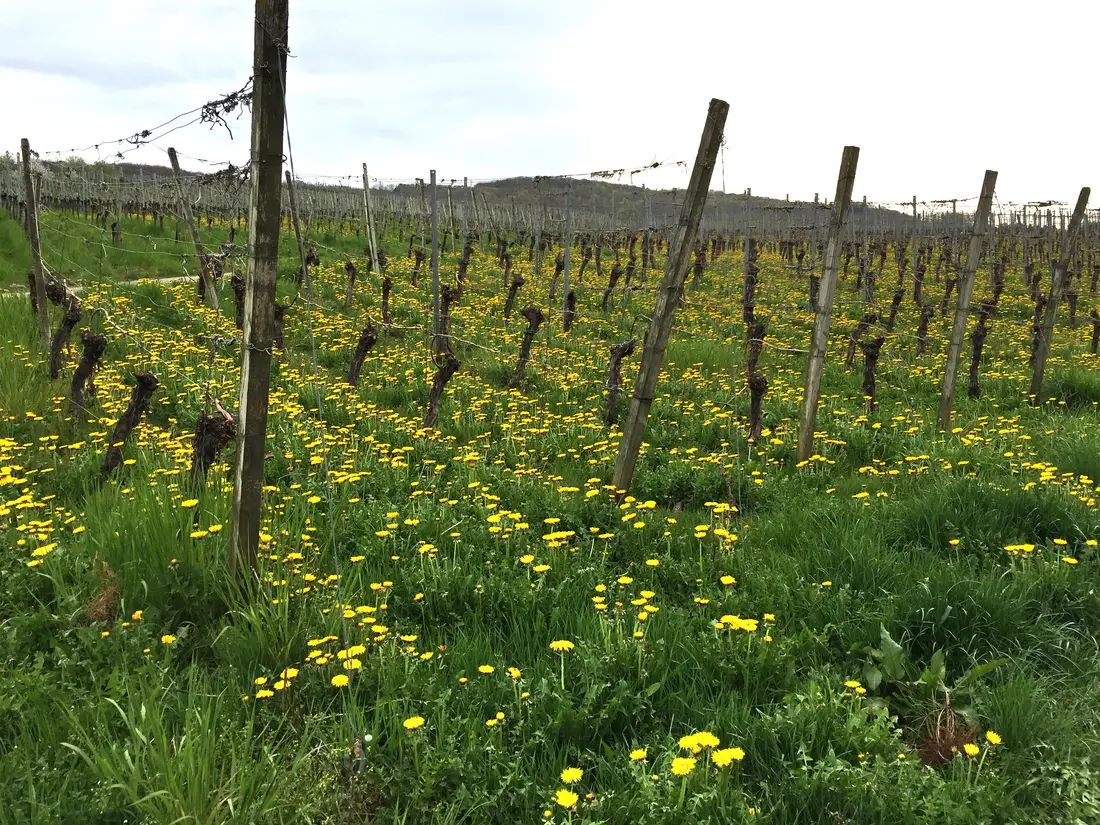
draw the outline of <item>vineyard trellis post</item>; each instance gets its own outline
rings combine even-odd
[[[815,425],[835,290],[840,264],[842,237],[850,205],[859,155],[859,146],[846,146],[843,151],[823,263],[823,272],[817,295],[818,304],[814,318],[811,346],[798,432],[797,461],[806,461],[810,457],[813,445]]]
[[[200,271],[200,277],[205,287],[204,291],[210,307],[216,311],[220,309],[218,298],[209,270],[201,239],[193,217],[192,211],[185,194],[177,154],[175,148],[169,147],[168,152],[176,183],[180,216],[188,227],[195,249]]]
[[[288,203],[290,214],[289,218],[294,235],[300,259],[306,260],[307,251],[302,233],[294,180],[290,169],[284,171],[288,197]],[[310,279],[307,262],[303,267],[299,277],[304,281],[308,296],[310,288]]]
[[[567,179],[564,204],[565,210],[564,237],[563,262],[563,283],[562,306],[563,320],[568,307],[568,297],[570,290],[571,225],[572,211],[570,199],[571,191],[571,182]]]
[[[256,0],[255,8],[248,255],[239,403],[239,441],[234,474],[231,543],[229,562],[230,576],[242,569],[254,570],[259,539],[273,341],[275,332],[275,304],[278,250],[281,220],[281,197],[285,101],[284,97],[289,0]]]
[[[728,102],[715,98],[710,103],[697,154],[683,202],[678,223],[671,233],[664,275],[657,292],[655,308],[643,345],[643,355],[618,451],[612,482],[616,489],[625,490],[629,488],[645,433],[645,426],[670,336],[676,310],[682,290],[700,221],[704,209],[729,107]]]
[[[448,226],[450,236],[451,254],[456,254],[456,228],[452,196],[453,182],[448,183],[447,192]]]
[[[751,188],[747,188],[745,193],[744,206],[744,227],[742,281],[742,304],[745,304],[747,285],[748,287],[750,259],[749,256],[749,251],[751,236],[751,207],[752,201]]]
[[[464,177],[463,181],[464,199],[462,211],[462,253],[464,256],[468,238],[469,226],[469,194],[468,177]]]
[[[38,309],[39,334],[44,348],[48,354],[52,337],[49,320],[48,303],[45,287],[45,278],[41,252],[37,199],[32,179],[30,146],[28,138],[22,138],[21,149],[25,194],[25,207],[27,215],[27,225],[32,254],[35,296]]]
[[[120,170],[116,192],[115,207],[115,225],[112,238],[113,242],[121,245],[122,241],[122,226],[123,192],[124,176]]]
[[[442,343],[439,338],[440,334],[440,301],[439,268],[438,217],[437,176],[433,168],[430,172],[431,200],[430,208],[431,254],[430,259],[432,274],[433,314],[433,353],[441,351]]]
[[[376,280],[381,281],[379,251],[375,234],[374,219],[371,199],[367,164],[363,161],[362,170],[364,193],[364,204],[365,218],[367,225],[367,238],[370,248],[372,267]]]
[[[971,298],[983,241],[990,216],[997,177],[997,171],[986,170],[967,250],[967,256],[961,280],[958,285],[957,305],[947,354],[938,413],[939,427],[946,429],[950,424],[957,374],[959,356],[965,332]],[[955,237],[956,227],[953,219],[952,239],[952,266],[954,265],[955,245],[958,241]],[[994,253],[991,245],[989,255],[991,271]],[[957,216],[953,200],[953,218]]]
[[[1029,393],[1033,403],[1038,404],[1046,361],[1049,355],[1053,330],[1066,279],[1066,273],[1078,235],[1090,194],[1090,187],[1082,187],[1056,263],[1052,266],[1050,287],[1044,315],[1041,324],[1038,344],[1035,355]],[[1053,227],[1052,221],[1047,225]],[[1051,254],[1053,257],[1053,242]]]

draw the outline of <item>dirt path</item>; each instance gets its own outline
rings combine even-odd
[[[196,280],[198,276],[172,276],[161,278],[142,278],[111,282],[110,286],[136,286],[143,283],[166,284],[173,284]],[[10,287],[0,291],[0,299],[8,299],[18,297],[27,298],[27,292],[21,287]],[[79,282],[66,282],[66,287],[72,294],[79,294],[87,288]]]

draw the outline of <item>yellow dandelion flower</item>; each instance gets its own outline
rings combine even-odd
[[[694,770],[697,760],[693,757],[680,757],[673,759],[671,768],[674,775],[679,776],[686,776]]]
[[[565,768],[561,773],[560,778],[563,783],[568,784],[574,784],[580,781],[583,776],[583,770],[578,768]]]

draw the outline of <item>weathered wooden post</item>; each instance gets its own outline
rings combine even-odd
[[[376,279],[380,279],[380,251],[376,239],[374,223],[374,217],[370,192],[367,165],[364,161],[362,165],[364,190],[364,213],[367,226],[367,235],[370,248],[372,267]]]
[[[645,426],[670,336],[676,310],[684,284],[691,254],[706,200],[712,174],[721,142],[729,105],[724,101],[712,98],[677,225],[671,234],[664,275],[657,292],[655,308],[643,344],[643,354],[612,477],[612,483],[616,489],[625,490],[629,488],[644,436]]]
[[[201,285],[209,306],[215,310],[219,310],[219,302],[209,270],[208,263],[201,239],[195,224],[191,208],[184,193],[180,168],[175,148],[169,147],[168,153],[175,177],[180,215],[189,229],[195,249],[200,269],[200,277]]]
[[[438,222],[438,206],[436,176],[436,170],[432,169],[430,173],[431,199],[430,213],[431,231],[431,255],[430,262],[432,274],[433,312],[433,353],[438,352],[440,329],[440,296],[439,273]]]
[[[989,220],[997,177],[997,171],[986,170],[968,246],[962,279],[958,286],[958,297],[953,326],[949,343],[942,385],[938,416],[939,427],[946,429],[950,424],[960,351],[965,333],[970,302],[983,240]],[[989,258],[992,272],[994,252],[991,246],[989,253]],[[953,236],[953,249],[955,241]]]
[[[563,256],[563,301],[562,306],[563,322],[568,312],[569,297],[571,293],[570,284],[570,276],[571,246],[572,242],[571,233],[571,206],[570,201],[571,183],[567,181],[565,196],[565,225],[564,230],[565,234]],[[569,332],[569,324],[565,324],[564,332]],[[553,296],[551,292],[551,301]]]
[[[1053,330],[1061,298],[1065,287],[1066,273],[1088,201],[1090,193],[1089,187],[1082,187],[1057,262],[1052,269],[1051,282],[1033,361],[1033,372],[1029,392],[1033,403],[1038,403],[1041,390],[1046,361],[1049,355]]]
[[[808,460],[812,452],[817,411],[833,303],[840,262],[842,234],[850,205],[859,155],[859,147],[844,147],[823,262],[823,273],[818,291],[808,368],[800,418],[797,452],[797,461]]]
[[[231,544],[229,567],[231,576],[240,568],[254,569],[259,538],[271,364],[275,333],[276,270],[281,216],[280,192],[282,179],[285,61],[289,0],[255,0],[252,125],[248,255],[239,404],[239,440],[234,477]]]
[[[38,318],[40,339],[44,349],[49,350],[51,337],[44,271],[41,253],[39,219],[36,194],[32,178],[29,139],[22,138],[21,146],[28,234],[32,252],[35,304],[39,307]]]

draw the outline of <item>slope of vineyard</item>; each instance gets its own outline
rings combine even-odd
[[[145,254],[175,245],[157,226],[129,218],[120,249],[76,215],[43,215],[46,265],[79,286],[83,316],[58,380],[50,381],[26,295],[21,229],[6,217],[0,223],[11,288],[0,304],[0,752],[0,822],[228,822],[1064,823],[1100,821],[1100,653],[1096,647],[1100,373],[1086,317],[1098,302],[1083,283],[1078,324],[1059,319],[1042,404],[1027,404],[1033,304],[1013,266],[986,339],[977,399],[961,391],[949,431],[934,420],[951,311],[935,313],[918,355],[918,311],[907,293],[878,359],[876,410],[864,398],[864,354],[845,369],[850,334],[865,311],[852,272],[839,282],[814,457],[796,463],[794,445],[811,322],[806,275],[771,247],[762,252],[754,316],[767,327],[758,368],[767,380],[760,437],[750,444],[740,249],[711,260],[678,314],[633,487],[625,497],[608,485],[621,431],[605,422],[609,348],[634,337],[639,347],[624,362],[620,420],[628,403],[663,257],[600,310],[612,257],[574,277],[578,319],[563,332],[560,282],[551,307],[552,259],[540,274],[518,248],[513,271],[525,279],[506,321],[507,282],[491,250],[477,247],[449,329],[460,368],[445,390],[436,427],[422,421],[433,378],[431,273],[404,255],[407,238],[388,237],[391,324],[382,323],[381,289],[356,236],[318,228],[312,297],[296,285],[294,236],[283,235],[279,299],[286,307],[285,345],[273,369],[259,581],[240,587],[226,576],[233,447],[222,452],[203,483],[192,476],[192,436],[200,412],[236,411],[240,348],[228,263],[218,312],[196,302],[194,282],[127,281],[139,275],[195,275],[194,263]],[[160,383],[116,473],[102,479],[104,455],[139,372],[154,372]],[[109,339],[88,417],[72,413],[67,397],[84,327]],[[547,313],[517,389],[509,389],[531,304]],[[354,348],[368,322],[379,333],[355,388],[346,379]],[[897,272],[889,255],[877,300],[887,307]],[[345,310],[346,259],[358,264],[358,284]],[[930,270],[924,293],[937,306],[945,281]],[[454,285],[458,256],[443,255],[440,280]],[[990,295],[990,275],[982,264],[974,303]],[[202,229],[215,247],[228,230],[218,222]]]

